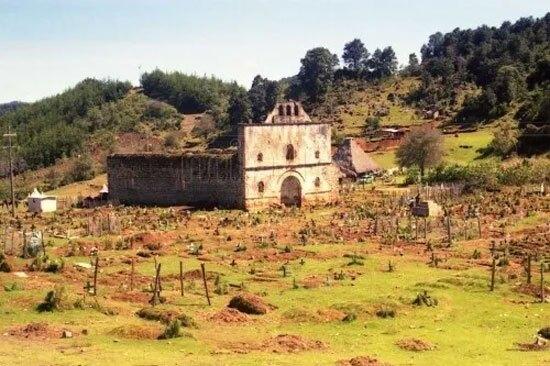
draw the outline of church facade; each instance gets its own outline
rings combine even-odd
[[[107,165],[110,200],[123,204],[156,205],[168,206],[177,205],[204,206],[249,209],[256,209],[275,204],[294,206],[332,200],[337,192],[337,170],[332,163],[331,152],[331,129],[328,123],[313,122],[298,102],[290,101],[278,104],[262,123],[248,123],[239,126],[237,151],[212,151],[174,155],[160,154],[116,154],[108,157]]]

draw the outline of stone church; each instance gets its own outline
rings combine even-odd
[[[238,125],[238,150],[209,151],[198,153],[187,153],[175,155],[163,154],[115,154],[108,157],[107,164],[109,193],[111,201],[122,204],[153,205],[167,206],[180,205],[252,209],[278,204],[289,206],[300,206],[304,204],[332,200],[337,191],[337,170],[332,163],[331,152],[331,129],[328,123],[313,122],[303,109],[299,102],[290,101],[277,104],[263,122]]]

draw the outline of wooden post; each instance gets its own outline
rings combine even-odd
[[[467,219],[465,218],[463,218],[463,237],[465,242],[468,239],[467,234]]]
[[[446,217],[447,219],[447,227],[448,245],[451,246],[452,244],[452,240],[451,223],[451,219],[450,212],[448,212]]]
[[[374,235],[377,235],[378,231],[378,219],[376,216],[374,224]]]
[[[179,275],[180,289],[180,293],[183,298],[184,295],[183,278],[183,263],[181,260],[179,263]]]
[[[531,254],[528,254],[527,259],[526,268],[527,280],[527,284],[531,284]]]
[[[418,240],[418,219],[416,215],[415,218],[415,240]]]
[[[151,301],[153,308],[156,304],[158,299],[158,285],[159,283],[158,278],[160,271],[160,264],[158,265],[155,264],[155,277],[153,287],[153,297],[152,297]]]
[[[428,231],[427,219],[428,218],[424,217],[424,239],[428,238],[427,237],[427,229]]]
[[[97,278],[99,263],[99,257],[97,254],[96,258],[94,272],[93,285],[94,293],[93,293],[95,297],[97,294]]]
[[[131,259],[131,266],[130,283],[130,291],[133,291],[134,287],[134,279],[135,265],[135,261],[133,256]]]
[[[43,252],[44,256],[46,256],[46,249],[44,237],[44,232],[42,231],[40,231],[41,241]]]
[[[480,215],[477,216],[478,230],[478,237],[481,238],[482,236],[482,232],[481,219]]]
[[[201,263],[201,269],[203,281],[204,286],[205,290],[206,297],[209,307],[211,304],[211,303],[208,290],[207,281],[206,277],[205,264],[203,263]]]
[[[541,303],[543,303],[545,299],[544,288],[544,261],[541,261],[540,268],[540,297]]]
[[[493,256],[492,260],[491,275],[490,291],[494,291],[495,278],[496,266],[496,258]]]

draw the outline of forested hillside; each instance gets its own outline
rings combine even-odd
[[[52,166],[62,159],[76,156],[97,158],[115,150],[116,145],[141,148],[164,146],[168,149],[203,145],[208,141],[232,132],[237,124],[261,121],[279,99],[288,98],[302,101],[306,109],[313,117],[332,122],[336,137],[364,135],[385,126],[407,126],[430,122],[470,127],[486,124],[496,120],[508,122],[507,130],[519,130],[518,152],[533,153],[548,150],[550,130],[550,13],[539,19],[524,18],[495,27],[486,26],[431,35],[420,51],[421,60],[414,54],[409,55],[409,64],[399,70],[396,56],[391,46],[373,49],[356,38],[342,46],[341,57],[325,47],[316,47],[306,52],[295,75],[276,81],[257,75],[248,90],[234,82],[226,82],[217,78],[154,70],[141,75],[140,88],[133,88],[130,83],[122,81],[86,79],[60,94],[29,104],[14,102],[0,105],[0,129],[5,131],[10,124],[17,133],[16,171]],[[439,118],[424,118],[427,114],[434,117],[437,111]],[[6,173],[0,163],[0,174]],[[83,175],[73,174],[75,179]]]

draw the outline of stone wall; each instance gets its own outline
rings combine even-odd
[[[244,193],[246,208],[264,206],[271,203],[281,203],[282,182],[289,176],[294,176],[300,183],[302,200],[305,205],[309,201],[327,200],[333,197],[337,183],[336,170],[332,164],[331,149],[331,130],[329,124],[308,122],[304,123],[298,123],[264,124],[250,124],[241,126],[239,138],[240,153],[244,172]],[[295,155],[289,159],[288,152],[290,145]]]
[[[232,154],[188,154],[180,155],[148,154],[112,155],[108,157],[107,162],[109,193],[111,200],[122,204],[155,205],[169,206],[186,204],[196,206],[235,207],[243,207],[242,176],[237,153]]]

